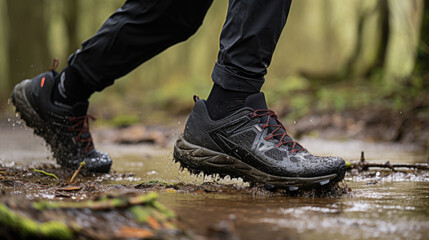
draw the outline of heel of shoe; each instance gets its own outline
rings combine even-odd
[[[31,79],[26,79],[20,83],[16,84],[11,94],[12,102],[16,108],[16,112],[20,114],[22,119],[26,122],[27,126],[31,128],[40,128],[43,123],[40,117],[36,112],[34,108],[31,105],[26,94],[26,90],[27,85],[31,83]]]
[[[219,174],[222,176],[231,175],[235,175],[232,171],[228,171],[233,167],[238,165],[240,161],[235,158],[219,152],[213,151],[209,149],[189,143],[181,135],[177,140],[174,147],[174,160],[180,163],[182,167],[187,168],[190,172],[198,174],[203,171],[206,174]]]

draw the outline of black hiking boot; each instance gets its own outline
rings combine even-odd
[[[110,155],[95,150],[89,128],[88,122],[89,118],[95,119],[86,113],[89,105],[88,101],[79,102],[71,106],[64,105],[59,103],[57,104],[52,101],[52,95],[55,84],[55,78],[58,73],[51,69],[51,70],[41,74],[32,79],[25,80],[15,86],[11,95],[12,101],[21,117],[25,121],[27,126],[34,129],[34,133],[43,138],[50,147],[58,163],[62,166],[68,168],[77,169],[83,160],[86,164],[84,169],[91,172],[109,172],[112,162]]]
[[[204,100],[194,99],[196,103],[188,119],[183,135],[177,139],[174,149],[174,155],[175,161],[179,161],[182,167],[189,169],[192,173],[217,174],[221,176],[241,177],[245,181],[263,185],[267,188],[285,188],[291,190],[296,190],[302,187],[312,187],[340,181],[344,178],[346,168],[344,159],[333,157],[324,157],[314,156],[289,136],[273,111],[267,109],[264,95],[261,91],[246,98],[245,107],[223,119],[215,121],[210,119]]]

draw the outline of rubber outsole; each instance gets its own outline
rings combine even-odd
[[[346,170],[346,166],[340,166],[338,173],[323,176],[313,177],[288,177],[272,175],[261,171],[249,165],[234,157],[199,146],[187,142],[181,135],[177,140],[174,147],[174,160],[180,163],[181,167],[187,168],[192,174],[199,174],[202,172],[207,175],[218,174],[222,177],[224,177],[228,175],[233,178],[241,177],[245,181],[262,185],[267,188],[274,188],[287,189],[291,191],[297,190],[300,188],[314,187],[321,186],[331,183],[339,182],[344,178]]]

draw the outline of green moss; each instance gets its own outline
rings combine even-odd
[[[168,217],[172,218],[176,216],[175,215],[174,212],[169,209],[160,203],[155,201],[151,203],[153,207],[154,207],[158,210],[163,214],[164,214]]]
[[[7,228],[15,231],[19,233],[23,236],[27,236],[29,233],[37,231],[37,224],[26,218],[17,215],[11,210],[6,206],[4,204],[0,204],[0,222],[2,226],[6,226]]]
[[[155,218],[160,221],[165,221],[170,218],[174,218],[175,216],[174,212],[170,210],[160,203],[155,200],[158,198],[158,194],[152,192],[145,195],[138,196],[140,197],[139,202],[148,204],[146,205],[138,205],[134,206],[130,209],[131,211],[139,222],[144,223],[146,222],[148,217],[151,216]]]
[[[52,221],[41,224],[39,227],[40,231],[40,233],[44,236],[45,236],[49,238],[62,239],[72,239],[73,235],[73,232],[69,229],[67,225],[61,222]]]
[[[14,225],[13,227],[17,228],[15,229],[20,229],[23,234],[29,236],[34,235],[38,235],[39,225],[35,222],[27,218],[22,217],[15,215],[17,220],[18,220]],[[13,211],[12,214],[14,214]]]
[[[112,199],[110,202],[113,208],[114,207],[118,207],[123,205],[126,204],[126,200],[118,198],[114,198],[116,199]]]
[[[352,166],[351,162],[346,161],[345,164],[346,162],[346,168],[349,169],[353,168],[353,164]]]
[[[44,223],[38,223],[27,218],[19,215],[15,213],[6,206],[4,204],[0,204],[0,221],[1,225],[7,229],[17,233],[24,238],[29,238],[33,237],[42,238],[65,239],[72,239],[74,233],[69,229],[67,225],[61,222],[52,221]]]
[[[50,209],[59,208],[60,206],[60,204],[58,203],[53,203],[45,201],[38,201],[40,202],[36,202],[32,203],[32,207],[37,210],[42,211],[46,209]]]
[[[133,206],[130,210],[134,215],[137,221],[141,223],[146,223],[148,218],[148,217],[152,215],[152,212],[150,208],[146,208],[139,206]]]
[[[148,194],[137,196],[139,197],[141,202],[147,203],[151,203],[155,202],[158,198],[158,194],[154,192],[149,192],[151,193],[146,193]]]
[[[131,115],[123,114],[125,115],[120,115],[113,118],[110,123],[114,126],[117,127],[124,127],[129,126],[136,123],[139,123],[140,121],[139,117],[135,115]]]
[[[80,202],[50,202],[44,201],[36,202],[31,205],[35,210],[42,211],[47,211],[50,209],[80,209],[87,208],[97,210],[112,210],[120,208],[124,208],[134,214],[137,221],[141,223],[147,223],[149,217],[152,217],[161,223],[166,223],[173,218],[175,214],[157,201],[158,193],[151,192],[146,194],[133,197],[102,198],[96,201],[92,200]],[[19,233],[21,238],[37,238],[68,239],[72,239],[75,233],[79,233],[79,226],[68,225],[60,221],[52,221],[39,223],[24,216],[19,215],[5,205],[0,203],[0,224],[13,233]],[[174,224],[170,223],[168,228],[175,228]]]

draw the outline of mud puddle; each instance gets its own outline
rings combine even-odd
[[[172,161],[171,146],[165,147],[144,144],[138,145],[120,145],[107,142],[97,145],[100,150],[109,152],[114,160],[113,171],[107,174],[79,176],[75,184],[67,184],[73,172],[64,172],[55,165],[40,140],[32,135],[28,130],[17,127],[13,129],[0,128],[0,167],[10,175],[3,174],[1,179],[2,197],[7,199],[16,198],[31,201],[47,200],[55,202],[79,202],[105,195],[159,193],[159,202],[175,212],[184,229],[191,231],[196,235],[182,235],[186,238],[254,239],[411,239],[429,239],[429,173],[425,171],[403,170],[396,171],[376,169],[364,172],[349,172],[344,182],[332,190],[326,191],[306,191],[293,194],[282,192],[271,192],[261,188],[251,186],[240,179],[220,179],[215,176],[192,176],[186,171],[180,171],[179,166]],[[366,160],[373,162],[401,162],[414,163],[427,161],[427,154],[410,146],[356,142],[323,141],[310,139],[304,139],[301,143],[316,154],[343,156],[347,160],[359,160],[361,150],[365,152]],[[56,174],[59,180],[34,171],[32,167]]]
[[[3,197],[12,197],[35,201],[44,200],[65,202],[74,201],[79,202],[108,195],[129,194],[146,194],[150,192],[157,192],[161,203],[176,213],[182,226],[198,237],[223,236],[227,239],[309,239],[324,237],[336,239],[427,239],[429,231],[429,173],[425,171],[404,171],[396,172],[381,170],[374,170],[357,174],[348,173],[344,182],[334,191],[330,188],[324,191],[302,191],[298,193],[273,192],[244,183],[238,180],[218,179],[214,177],[192,176],[185,172],[181,172],[181,181],[164,182],[153,180],[138,180],[135,175],[122,172],[78,177],[77,182],[73,184],[66,183],[71,174],[54,166],[44,165],[38,167],[59,176],[59,180],[31,170],[18,167],[1,169],[15,179],[7,181],[1,180]],[[120,221],[115,217],[115,222]]]

